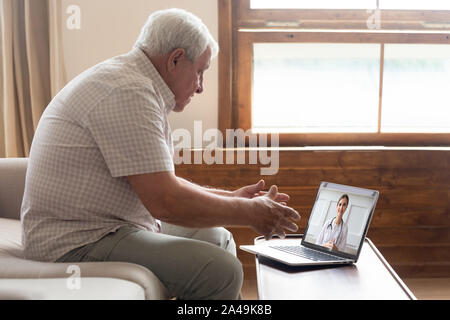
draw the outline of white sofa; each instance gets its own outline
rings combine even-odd
[[[0,163],[0,299],[54,299],[58,300],[75,299],[115,299],[119,300],[128,299],[169,299],[167,290],[157,277],[149,269],[136,264],[120,262],[54,263],[47,263],[23,259],[21,240],[20,209],[24,188],[25,177],[28,158],[1,158]]]

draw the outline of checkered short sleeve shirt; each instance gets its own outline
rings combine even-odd
[[[43,261],[55,261],[70,250],[95,241],[124,225],[131,225],[147,230],[159,232],[158,223],[146,209],[128,182],[127,176],[155,172],[174,171],[172,138],[167,116],[175,105],[174,96],[146,55],[137,47],[128,53],[108,60],[85,71],[70,82],[52,101],[42,115],[31,146],[21,216],[23,233],[22,238],[25,258]]]

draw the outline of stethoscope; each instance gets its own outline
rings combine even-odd
[[[336,239],[336,242],[334,243],[338,243],[341,236],[344,222],[344,220],[342,219],[339,233]],[[328,230],[328,228],[331,228],[331,232],[332,231],[332,225],[333,221],[337,218],[335,216],[327,226],[326,230]],[[330,232],[330,237],[331,235],[331,234]]]

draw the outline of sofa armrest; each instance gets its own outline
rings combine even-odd
[[[21,244],[21,228],[19,220],[0,218],[0,279],[11,278],[25,279],[62,278],[69,278],[72,274],[69,266],[76,265],[81,278],[103,277],[120,279],[134,282],[139,285],[144,289],[146,299],[157,300],[169,298],[168,291],[158,278],[151,271],[144,267],[136,264],[121,262],[94,262],[72,263],[63,263],[41,262],[24,259]]]
[[[67,279],[72,276],[79,276],[82,282],[84,278],[111,278],[120,279],[133,282],[141,286],[144,290],[146,300],[160,300],[169,298],[169,294],[166,288],[156,276],[151,271],[144,267],[136,264],[121,262],[93,262],[71,263],[61,263],[41,262],[28,260],[15,257],[0,256],[0,278],[15,279],[28,279],[63,278]],[[77,272],[73,273],[74,268]]]
[[[61,278],[29,279],[0,279],[0,300],[145,300],[145,293],[143,288],[134,282],[115,278],[83,278],[78,287],[70,287],[67,282],[67,279]]]

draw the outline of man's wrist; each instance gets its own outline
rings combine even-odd
[[[232,200],[236,203],[235,210],[234,210],[237,215],[238,223],[240,225],[248,226],[252,227],[253,225],[253,220],[254,202],[250,199],[245,198],[241,197],[236,197]]]

